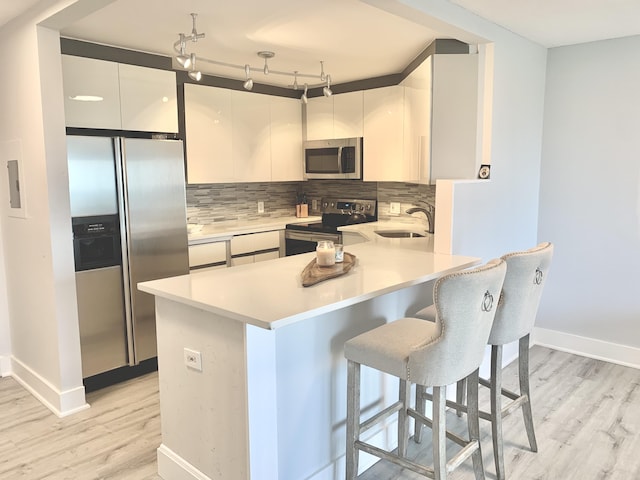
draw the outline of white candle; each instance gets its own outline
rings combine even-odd
[[[316,261],[319,266],[331,266],[335,264],[335,248],[333,242],[329,241],[320,241],[316,249]]]

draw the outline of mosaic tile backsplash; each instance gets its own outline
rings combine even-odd
[[[382,220],[399,217],[389,213],[391,202],[400,202],[401,209],[400,217],[408,215],[404,211],[413,206],[424,207],[428,204],[435,205],[435,186],[390,182],[367,182],[351,180],[312,180],[304,182],[210,184],[187,185],[187,208],[188,224],[210,224],[216,222],[232,220],[252,221],[272,217],[295,216],[296,199],[304,193],[311,209],[312,201],[326,197],[367,198],[378,200],[378,218]],[[258,201],[264,202],[264,213],[258,214]],[[320,212],[309,211],[311,216]]]

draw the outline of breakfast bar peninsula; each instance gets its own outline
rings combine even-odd
[[[315,256],[311,253],[258,263],[141,283],[139,289],[156,296],[156,311],[162,439],[158,452],[158,475],[167,480],[221,479],[230,480],[290,480],[343,478],[346,407],[346,362],[343,355],[343,342],[363,332],[412,313],[431,303],[433,281],[441,275],[477,264],[478,258],[437,254],[428,251],[432,238],[425,238],[363,243],[346,247],[346,251],[356,256],[356,264],[347,274],[304,288],[299,275]],[[397,384],[377,372],[363,371],[362,386],[363,416],[369,407],[397,400]],[[396,440],[382,426],[370,436],[383,447],[392,448]],[[372,464],[363,458],[362,469]]]

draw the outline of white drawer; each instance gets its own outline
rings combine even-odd
[[[280,234],[278,229],[274,231],[262,232],[259,233],[233,236],[231,243],[231,251],[232,255],[236,255],[258,251],[279,248],[280,244]]]
[[[202,265],[206,265],[226,261],[226,249],[225,242],[215,242],[211,243],[200,244],[189,246],[189,266],[192,267]]]

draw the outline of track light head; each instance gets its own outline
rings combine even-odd
[[[250,68],[249,64],[245,64],[245,73],[246,79],[244,83],[243,82],[243,87],[247,90],[252,90],[254,82],[250,76]]]
[[[326,75],[327,84],[326,85],[323,89],[323,95],[326,97],[330,97],[332,94],[333,93],[330,87],[331,83],[331,79],[330,75]]]
[[[195,53],[191,53],[190,60],[191,65],[191,69],[188,73],[189,77],[196,81],[200,81],[202,77],[202,73],[200,71],[196,71],[196,57]]]

